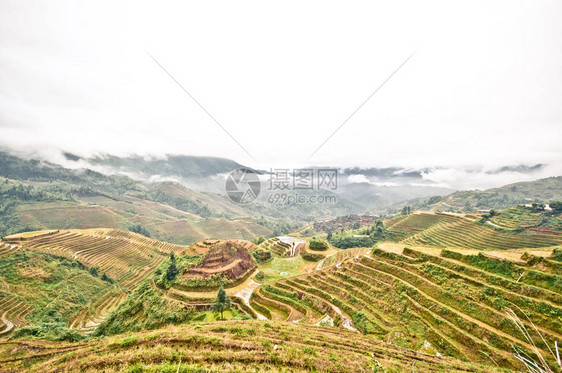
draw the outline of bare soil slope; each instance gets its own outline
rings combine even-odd
[[[232,281],[236,280],[250,271],[256,268],[256,263],[246,247],[237,241],[233,240],[220,241],[212,245],[201,264],[190,269],[183,277],[187,279],[191,278],[204,279],[219,274],[224,278]]]

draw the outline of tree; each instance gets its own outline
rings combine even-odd
[[[562,201],[554,201],[549,204],[550,207],[555,213],[562,212]]]
[[[220,318],[223,319],[223,312],[231,307],[231,302],[229,297],[227,297],[226,292],[222,286],[218,289],[217,299],[212,305],[212,311],[216,314],[220,313]]]
[[[410,214],[411,211],[411,207],[409,206],[404,206],[402,210],[402,215],[406,215]]]
[[[170,257],[170,262],[171,262],[166,272],[166,279],[169,281],[171,281],[175,279],[178,273],[178,270],[176,264],[175,255],[172,253]]]
[[[94,266],[92,267],[91,267],[89,271],[92,276],[97,277],[98,277],[99,273],[98,272],[98,266]]]

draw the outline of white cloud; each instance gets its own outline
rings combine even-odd
[[[350,183],[370,183],[369,179],[364,175],[360,174],[353,174],[355,175],[351,175],[347,176],[347,182]]]

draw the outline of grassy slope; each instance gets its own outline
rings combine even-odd
[[[301,372],[320,371],[363,372],[370,371],[369,366],[378,363],[389,372],[409,371],[414,366],[416,371],[451,372],[471,371],[476,372],[493,372],[493,367],[468,363],[416,353],[377,342],[368,337],[340,329],[253,321],[231,321],[191,326],[168,327],[158,330],[102,339],[79,344],[57,343],[29,340],[3,341],[0,345],[0,364],[7,369],[24,369],[31,372],[48,372],[60,370],[91,372],[98,371],[113,372],[118,371],[177,372],[217,372],[221,371],[254,372],[257,368],[261,371],[281,372],[286,371]]]
[[[8,322],[14,324],[14,330],[24,325],[50,325],[47,329],[64,328],[68,326],[73,317],[93,299],[111,289],[114,285],[92,275],[78,262],[47,254],[22,249],[11,253],[0,256],[0,314],[4,323]]]

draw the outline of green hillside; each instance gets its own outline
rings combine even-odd
[[[409,205],[413,211],[414,209],[454,212],[463,212],[467,213],[474,212],[478,210],[495,209],[506,209],[519,204],[543,203],[543,204],[562,200],[562,176],[558,176],[526,182],[520,182],[486,190],[459,191],[445,196],[436,196],[424,199],[419,199],[401,202],[390,208],[389,211],[394,212],[399,212],[403,206]]]
[[[113,280],[90,271],[79,262],[48,254],[22,249],[0,254],[0,313],[2,324],[0,328],[0,334],[13,332],[15,336],[30,336],[43,337],[59,340],[78,340],[85,337],[70,329],[73,319],[82,309],[86,308],[92,299],[113,295],[117,296],[123,291],[113,284]]]
[[[442,214],[417,213],[392,219],[387,224],[389,233],[396,241],[410,245],[415,245],[445,247],[454,247],[483,250],[490,249],[507,249],[545,247],[558,245],[562,244],[562,232],[544,227],[539,228],[531,227],[514,230],[507,230],[498,225],[492,225],[478,216]],[[503,225],[509,219],[509,226],[516,226],[520,220],[505,218],[510,212],[498,214],[498,218]]]

